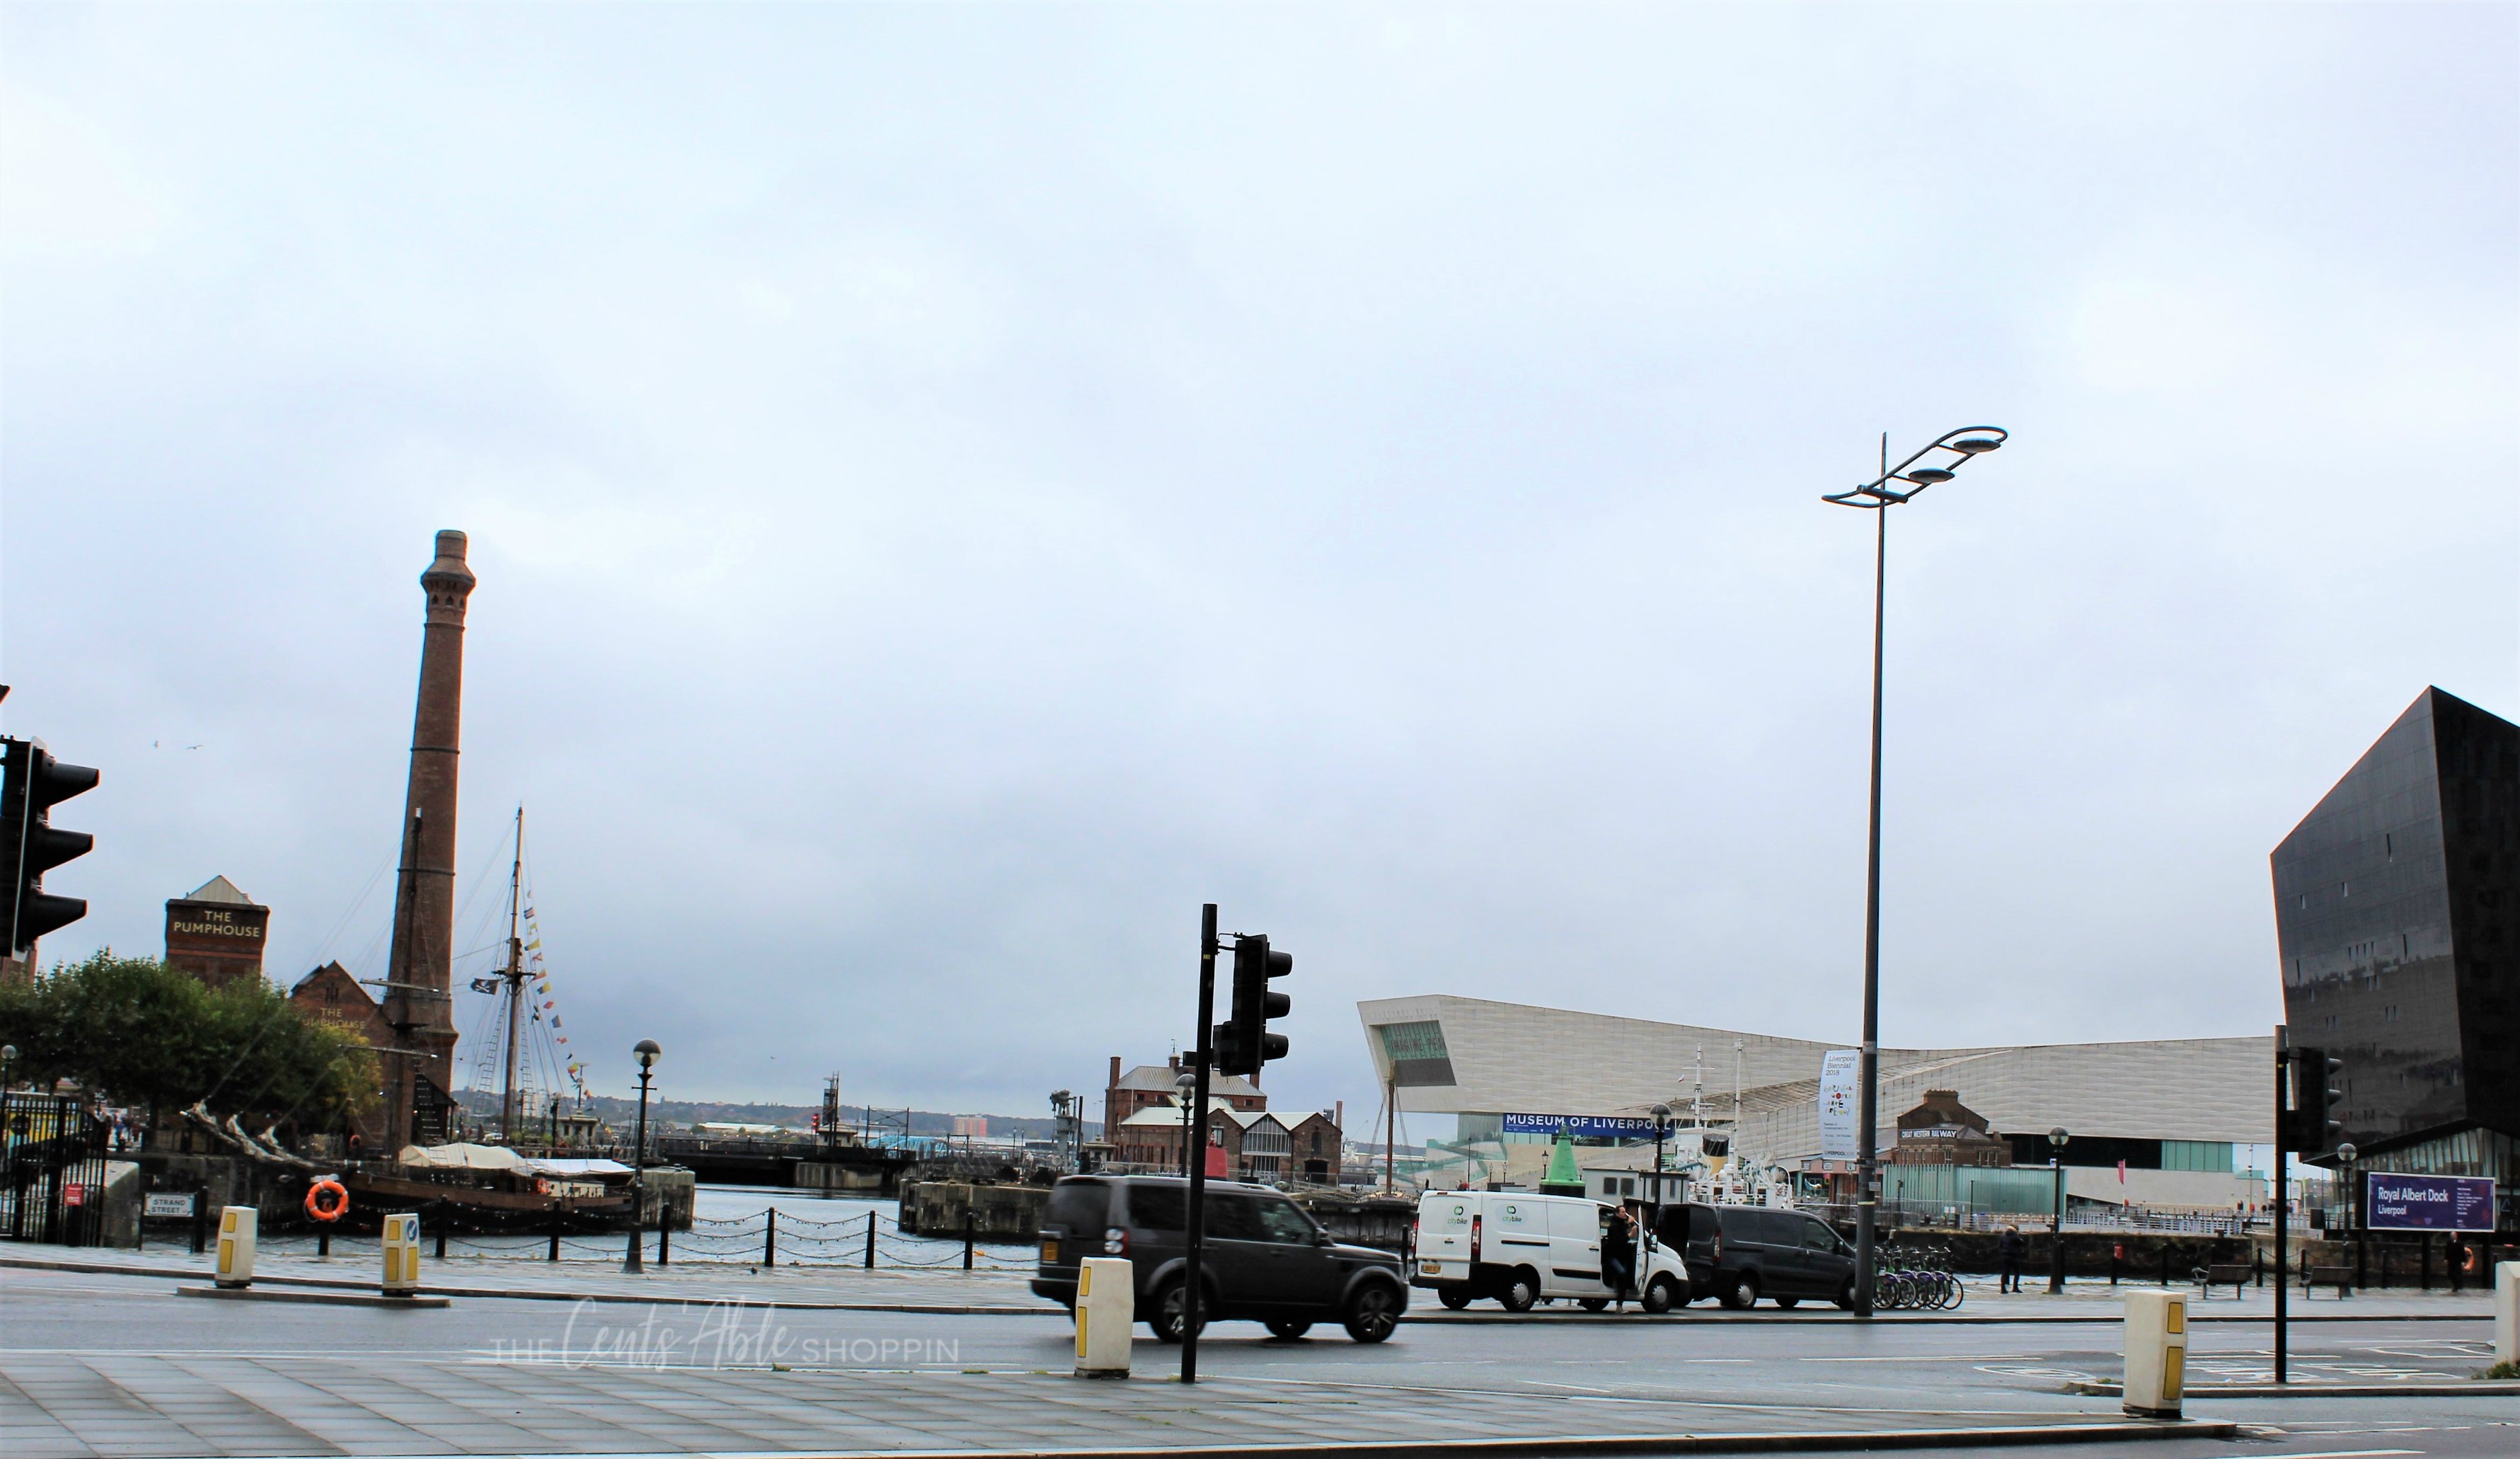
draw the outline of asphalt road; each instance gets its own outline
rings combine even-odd
[[[2067,1382],[2118,1376],[2115,1323],[1867,1327],[1811,1323],[1562,1322],[1538,1313],[1529,1322],[1408,1325],[1386,1345],[1360,1346],[1330,1326],[1300,1342],[1272,1341],[1253,1323],[1217,1324],[1200,1345],[1202,1372],[1257,1382],[1295,1381],[1420,1390],[1493,1390],[1608,1404],[1639,1398],[1674,1399],[1749,1417],[1766,1404],[1844,1410],[1853,1428],[1869,1412],[1927,1407],[2000,1425],[2007,1414],[2092,1411],[2094,1400],[2064,1393]],[[442,1311],[179,1299],[169,1280],[0,1269],[0,1349],[26,1351],[226,1353],[388,1363],[398,1355],[536,1362],[816,1368],[1067,1370],[1073,1358],[1068,1323],[1035,1317],[790,1311],[740,1306],[592,1304],[465,1298]],[[2261,1427],[2248,1443],[2170,1441],[2142,1446],[2159,1459],[2195,1453],[2372,1458],[2520,1455],[2520,1397],[2324,1398],[2307,1395],[2274,1399],[2190,1398],[2190,1417],[2227,1418]],[[2376,1321],[2296,1329],[2290,1358],[2296,1380],[2367,1383],[2460,1380],[2489,1361],[2491,1323]],[[2190,1383],[2264,1381],[2270,1374],[2269,1332],[2236,1323],[2192,1330]],[[1176,1372],[1180,1350],[1141,1337],[1135,1362],[1145,1377]]]

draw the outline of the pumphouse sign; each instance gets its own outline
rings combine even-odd
[[[2495,1182],[2492,1178],[2416,1175],[2367,1171],[2365,1221],[2367,1228],[2429,1231],[2490,1231],[2495,1229]]]
[[[222,875],[186,897],[171,899],[165,904],[165,962],[170,966],[190,973],[214,987],[245,979],[260,980],[270,908],[253,902]]]

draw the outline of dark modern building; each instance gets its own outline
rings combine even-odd
[[[2366,1169],[2494,1176],[2501,1183],[2507,1223],[2520,1174],[2520,727],[2432,687],[2411,704],[2271,855],[2288,1028],[2294,1044],[2320,1047],[2343,1062],[2344,1130]]]

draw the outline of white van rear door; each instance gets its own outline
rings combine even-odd
[[[1466,1278],[1470,1273],[1470,1234],[1479,1197],[1471,1193],[1427,1193],[1420,1201],[1418,1254],[1420,1273],[1440,1278]]]

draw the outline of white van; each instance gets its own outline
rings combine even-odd
[[[1571,1299],[1596,1311],[1618,1296],[1602,1280],[1601,1250],[1611,1207],[1587,1198],[1511,1192],[1428,1192],[1419,1197],[1411,1285],[1433,1291],[1446,1308],[1461,1309],[1479,1298],[1494,1298],[1509,1311],[1526,1311],[1543,1298]],[[1688,1271],[1682,1254],[1649,1238],[1645,1213],[1639,1211],[1639,1272],[1633,1293],[1647,1312],[1659,1313],[1687,1304],[1689,1292]]]

